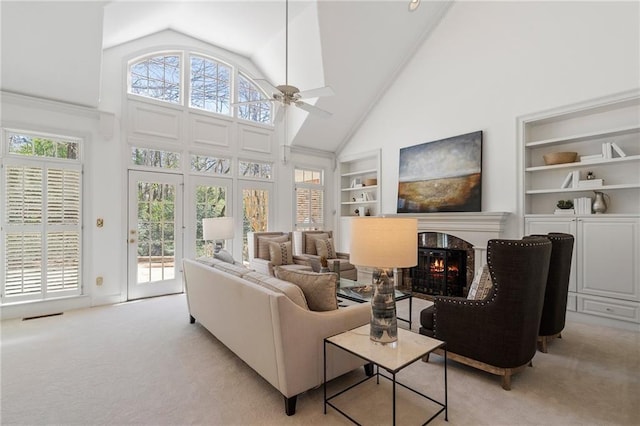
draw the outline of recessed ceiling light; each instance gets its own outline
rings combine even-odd
[[[410,9],[408,10],[412,12],[414,11],[418,8],[420,4],[420,0],[410,0],[408,8]]]

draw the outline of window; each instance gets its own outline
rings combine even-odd
[[[130,65],[129,80],[129,93],[177,104],[181,103],[181,97],[180,82],[181,78],[180,67],[180,55],[167,55],[165,56],[156,56],[148,57]]]
[[[132,162],[134,165],[167,169],[176,169],[180,168],[180,153],[175,152],[151,149],[144,148],[132,147]]]
[[[240,177],[249,177],[266,180],[270,180],[273,178],[272,173],[272,164],[270,163],[244,161],[240,160],[239,163],[239,171]]]
[[[191,83],[190,106],[222,114],[230,115],[231,84],[231,67],[212,60],[197,56],[192,56],[190,61],[191,69]]]
[[[243,119],[263,123],[270,123],[272,104],[271,102],[258,102],[239,106],[238,107],[238,116]],[[241,74],[239,74],[238,81],[238,103],[260,100],[265,98],[265,96],[261,90],[252,82],[247,78]]]
[[[294,174],[295,194],[295,226],[297,230],[304,230],[321,229],[324,225],[324,209],[323,200],[324,196],[323,175],[322,171],[318,170],[295,168]]]
[[[158,53],[149,55],[130,64],[128,72],[129,83],[128,92],[132,94],[180,105],[188,104],[181,94],[182,76],[182,57],[189,57],[184,66],[185,84],[189,83],[188,106],[210,112],[231,116],[231,103],[234,97],[240,102],[248,102],[268,98],[256,84],[248,76],[235,72],[234,67],[215,59],[196,54],[184,52],[170,54]],[[271,125],[273,105],[268,101],[238,106],[237,118]],[[231,92],[233,87],[237,93]]]
[[[207,218],[226,217],[227,197],[227,187],[215,185],[204,184],[202,185],[196,185],[196,256],[212,255],[207,249],[208,242],[203,239],[202,219]]]
[[[191,157],[191,171],[196,172],[219,175],[229,175],[231,171],[231,160],[228,158],[219,158],[192,154]]]
[[[0,250],[2,254],[2,303],[6,303],[81,294],[81,202],[82,174],[79,159],[80,142],[61,138],[48,138],[7,132],[6,142],[11,155],[4,161],[2,185],[2,246]]]

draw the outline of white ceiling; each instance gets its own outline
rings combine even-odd
[[[328,119],[310,115],[296,108],[289,110],[289,135],[293,146],[336,152],[348,140],[359,124],[449,8],[452,0],[434,1],[424,0],[416,12],[408,12],[408,0],[289,0],[289,82],[303,90],[328,85],[333,88],[336,96],[318,99],[316,105],[333,113]],[[92,14],[82,31],[90,31],[87,27],[96,27],[96,9],[103,8],[102,34],[85,37],[75,32],[58,44],[77,54],[72,43],[85,47],[80,41],[101,39],[103,48],[108,48],[167,29],[176,31],[249,58],[275,86],[284,83],[285,0],[138,1],[122,0],[106,2],[85,1],[63,2],[13,2],[2,0],[2,56],[3,90],[12,90],[62,100],[63,93],[34,93],[34,84],[21,81],[20,64],[29,59],[19,32],[31,26],[34,12],[42,17],[39,33],[31,31],[29,40],[34,49],[53,44],[61,23],[82,22],[84,14]],[[97,88],[90,93],[95,99],[79,100],[79,94],[67,101],[94,106],[98,105]],[[82,76],[72,62],[57,61],[57,67],[68,67],[68,72]],[[56,85],[41,83],[42,91]],[[92,84],[99,80],[99,74],[88,80]],[[45,30],[46,22],[52,22],[50,31]],[[49,60],[54,64],[57,58],[51,53]]]

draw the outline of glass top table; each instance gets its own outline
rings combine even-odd
[[[359,303],[363,303],[370,302],[373,294],[373,287],[371,283],[368,284],[343,278],[340,278],[339,283],[339,287],[337,290],[337,297]],[[409,301],[409,317],[408,319],[397,317],[398,320],[403,321],[409,324],[409,329],[411,329],[412,323],[412,293],[395,289],[395,298],[396,302],[408,299]]]

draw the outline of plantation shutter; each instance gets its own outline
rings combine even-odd
[[[296,187],[296,217],[297,229],[305,229],[322,228],[324,224],[324,219],[323,214],[324,210],[323,197],[324,192],[323,189],[317,189],[301,187]]]
[[[2,289],[3,302],[43,299],[47,297],[80,294],[81,223],[81,167],[76,164],[61,166],[53,163],[28,161],[19,161],[5,164],[5,195],[4,200],[5,222],[3,226],[3,265],[4,285]]]

